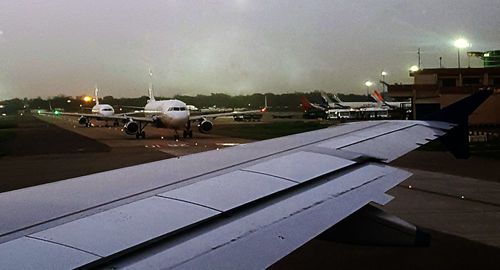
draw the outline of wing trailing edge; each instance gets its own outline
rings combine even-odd
[[[470,156],[469,147],[469,137],[468,118],[492,93],[492,91],[486,90],[481,90],[470,96],[456,102],[435,112],[430,114],[425,117],[426,120],[439,121],[456,124],[457,126],[441,138],[439,139],[449,151],[458,159],[465,159]]]

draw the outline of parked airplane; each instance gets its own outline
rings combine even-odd
[[[327,106],[332,109],[342,108],[343,109],[352,109],[369,108],[380,107],[383,103],[376,98],[373,93],[370,95],[374,100],[376,102],[344,102],[335,94],[333,94],[335,101],[333,102],[324,91],[321,91],[321,96],[323,99],[325,105],[323,106]]]
[[[402,108],[403,105],[407,104],[411,104],[411,103],[407,101],[405,102],[393,102],[385,101],[381,95],[376,91],[374,91],[373,96],[375,99],[381,102],[385,105],[391,108],[392,109],[398,109]]]
[[[419,228],[369,205],[373,202],[383,206],[394,198],[386,192],[410,176],[409,172],[389,166],[389,162],[439,137],[457,157],[467,157],[468,137],[467,118],[492,92],[481,91],[445,108],[431,116],[431,121],[368,121],[351,123],[299,134],[236,146],[219,151],[212,151],[184,156],[180,159],[168,159],[79,177],[7,192],[0,194],[0,269],[65,269],[86,268],[137,269],[260,269],[266,268],[328,229],[335,235],[343,236],[353,243],[369,243],[381,245],[429,245],[429,239]],[[347,226],[332,226],[342,221],[349,222]]]
[[[308,119],[323,118],[327,118],[327,113],[328,107],[327,107],[322,104],[314,104],[309,102],[306,97],[302,95],[301,98],[301,108],[304,112],[303,117]]]
[[[325,92],[321,92],[323,98],[325,102],[322,104],[312,104],[303,96],[301,96],[301,103],[304,110],[304,118],[315,118],[338,119],[374,119],[387,118],[389,117],[388,108],[384,106],[382,102],[364,103],[353,102],[357,105],[363,105],[359,107],[351,107],[352,103],[343,103],[335,94],[334,97],[339,102],[332,102],[328,97]],[[368,104],[377,104],[373,106],[368,106]]]

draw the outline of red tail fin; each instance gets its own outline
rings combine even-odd
[[[374,91],[374,92],[377,97],[381,102],[385,102],[385,101],[380,94],[376,91]]]
[[[313,108],[313,105],[305,98],[306,97],[302,95],[301,98],[301,103],[304,108],[308,109]]]

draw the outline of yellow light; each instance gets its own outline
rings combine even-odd
[[[454,41],[454,46],[457,48],[461,49],[465,48],[470,47],[470,43],[465,39],[464,38],[460,38]]]
[[[68,98],[67,103],[71,103],[71,100],[69,99]]]
[[[412,65],[414,66],[411,66],[409,70],[413,72],[415,72],[419,70],[419,67],[416,65]]]
[[[373,85],[374,84],[370,81],[366,81],[365,84],[365,86],[369,87]]]
[[[488,53],[484,53],[483,57],[484,56],[485,57],[489,57],[491,55]]]
[[[85,96],[83,99],[83,101],[88,102],[89,102],[93,99],[89,96]]]

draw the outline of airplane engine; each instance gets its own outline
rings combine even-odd
[[[200,132],[204,133],[208,133],[212,128],[213,126],[212,122],[211,122],[207,120],[203,120],[202,122],[198,124],[198,128]]]
[[[133,121],[128,121],[124,126],[124,132],[125,130],[126,134],[131,135],[137,134],[139,127],[138,123]]]
[[[78,119],[79,124],[84,125],[86,125],[88,123],[88,119],[86,117],[82,116]]]

